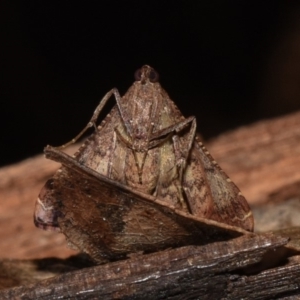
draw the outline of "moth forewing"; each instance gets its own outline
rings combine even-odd
[[[191,207],[192,212],[194,215],[216,220],[216,221],[240,227],[249,231],[253,231],[254,223],[252,213],[246,200],[237,187],[219,166],[199,139],[200,138],[196,138],[194,145],[192,149],[190,159],[188,162],[183,182],[183,186]]]

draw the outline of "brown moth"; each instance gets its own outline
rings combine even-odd
[[[204,223],[212,221],[215,227],[212,231],[224,232],[224,228],[233,226],[240,235],[242,230],[253,231],[253,216],[245,199],[237,188],[209,154],[196,133],[196,121],[194,117],[184,118],[181,113],[159,84],[157,73],[150,66],[143,66],[136,74],[136,80],[122,98],[115,88],[106,94],[96,109],[91,120],[79,135],[65,146],[76,141],[88,128],[94,126],[96,130],[84,143],[72,158],[50,147],[45,149],[46,156],[63,164],[61,168],[42,190],[37,202],[35,216],[35,225],[44,229],[60,229],[68,237],[69,241],[96,259],[105,256],[112,258],[136,251],[152,251],[172,246],[199,242],[200,236],[203,242],[212,238],[215,234],[208,234],[208,238],[203,238]],[[96,122],[102,109],[113,94],[117,103],[98,127]],[[180,225],[193,223],[197,230],[180,230],[175,223],[182,213],[186,219]],[[173,210],[166,220],[160,216],[156,218],[161,210],[166,211]],[[163,234],[162,224],[169,224],[170,232]],[[151,206],[150,212],[145,208],[145,203]],[[145,235],[145,239],[141,241],[136,237]],[[133,234],[136,239],[127,240]],[[124,240],[116,237],[122,235]],[[132,209],[137,205],[139,209]],[[87,250],[90,246],[94,250]]]

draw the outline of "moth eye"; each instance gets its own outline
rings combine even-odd
[[[158,73],[154,70],[152,69],[149,74],[149,80],[154,83],[155,82],[157,82],[158,81],[159,77]]]
[[[136,71],[134,75],[136,81],[140,81],[141,80],[141,76],[142,74],[141,69],[140,69],[136,70]]]
[[[143,68],[137,70],[134,75],[136,81],[143,81],[145,84],[145,80],[148,79],[149,79],[150,82],[154,83],[158,81],[159,77],[158,73],[153,69],[152,70],[149,66],[148,68],[143,67]]]

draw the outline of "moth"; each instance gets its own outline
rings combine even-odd
[[[42,190],[37,201],[34,219],[36,226],[45,229],[61,230],[67,237],[70,243],[89,254],[98,262],[104,258],[115,259],[132,252],[142,251],[147,252],[191,243],[198,244],[242,234],[253,231],[253,216],[248,204],[236,186],[216,163],[202,143],[196,131],[196,121],[194,117],[185,118],[158,82],[158,73],[147,64],[135,73],[136,80],[122,98],[116,88],[109,91],[100,102],[87,126],[70,142],[66,146],[77,141],[88,128],[95,127],[95,131],[71,158],[57,149],[47,146],[45,152],[47,157],[63,164],[57,172],[46,184]],[[113,94],[117,103],[98,126],[97,121],[102,110]]]

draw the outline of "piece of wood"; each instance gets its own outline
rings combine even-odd
[[[224,170],[240,188],[250,204],[254,207],[255,230],[261,231],[292,226],[299,226],[300,162],[300,112],[276,119],[264,121],[224,134],[207,144],[209,150]],[[64,236],[60,234],[42,231],[35,228],[33,224],[33,209],[36,198],[44,182],[51,177],[59,165],[46,159],[41,155],[11,166],[3,167],[0,171],[0,235],[1,239],[0,258],[30,259],[47,257],[52,256],[64,258],[75,252],[67,248]],[[250,288],[253,288],[255,299],[268,299],[299,295],[298,287],[300,280],[298,255],[287,259],[286,263],[269,270],[266,265],[264,272],[246,276],[239,273],[233,276],[225,273],[228,299],[249,298]],[[186,279],[181,278],[181,282],[176,281],[167,286],[167,291],[176,293],[177,289],[187,280],[192,279],[197,283],[190,293],[190,298],[196,298],[199,290],[197,279],[197,273],[185,273],[191,276]],[[14,261],[9,265],[7,260],[1,262],[5,269],[18,270],[34,269],[35,261],[25,262]],[[43,282],[45,290],[57,287],[52,280],[66,280],[66,276],[70,276],[71,280],[76,280],[75,273],[71,272]],[[27,277],[14,282],[8,275],[6,286],[17,286],[21,284],[41,284],[36,282],[42,278],[37,276],[32,282]],[[23,291],[34,293],[34,286],[27,286],[14,287],[10,292]],[[274,283],[274,297],[265,296],[265,288],[271,287]],[[56,290],[57,296],[48,296],[43,299],[58,299],[60,290]],[[55,265],[64,265],[64,260],[58,260]],[[75,150],[76,146],[67,150],[72,154]],[[47,276],[60,273],[52,270]],[[170,295],[169,299],[177,299],[175,295]],[[19,266],[14,269],[11,265],[15,263]],[[46,264],[43,259],[38,264]],[[218,286],[214,285],[214,289],[218,290]],[[71,270],[63,267],[65,271]],[[35,299],[29,297],[25,299]]]
[[[207,147],[220,165],[230,176],[240,189],[248,201],[252,205],[267,202],[279,201],[299,195],[300,183],[300,111],[292,114],[281,117],[268,120],[263,120],[252,125],[239,128],[231,132],[225,133],[208,143]]]
[[[266,295],[272,296],[286,293],[298,293],[300,288],[292,285],[287,281],[278,280],[284,275],[291,277],[290,273],[300,276],[300,265],[295,263],[290,266],[281,268],[279,272],[274,271],[250,276],[242,275],[242,270],[256,263],[261,262],[267,251],[274,251],[286,243],[288,239],[267,234],[254,237],[245,236],[226,242],[213,243],[205,246],[188,246],[155,253],[147,255],[138,255],[130,259],[107,264],[68,273],[33,284],[0,291],[0,299],[145,299],[203,299],[240,299],[246,296],[253,295],[255,299],[267,299],[260,297]],[[263,290],[256,288],[265,282],[265,277],[268,277],[268,285]],[[247,285],[242,283],[247,281]]]

